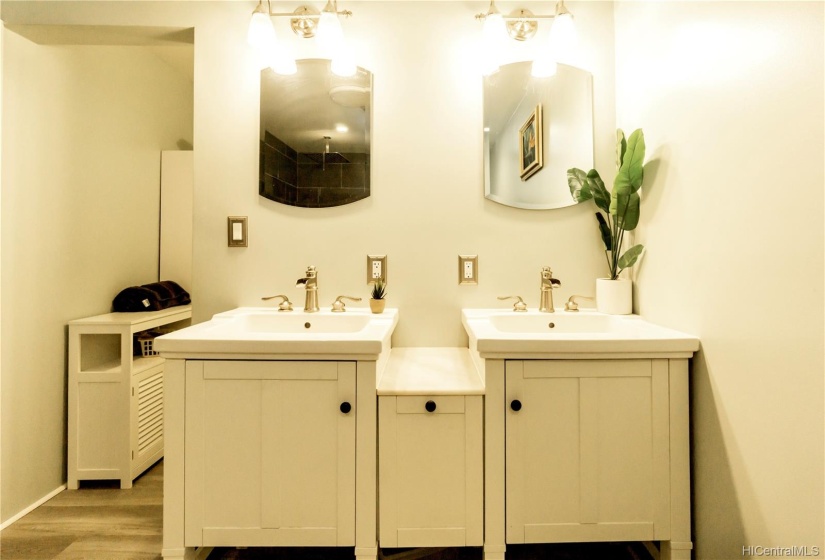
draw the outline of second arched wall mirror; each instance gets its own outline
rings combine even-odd
[[[556,75],[548,78],[532,78],[531,73],[532,62],[517,62],[501,66],[499,72],[483,78],[484,118],[484,181],[486,198],[505,205],[528,209],[555,209],[576,204],[570,194],[566,179],[566,170],[573,167],[589,170],[594,164],[592,76],[588,71],[559,63]]]

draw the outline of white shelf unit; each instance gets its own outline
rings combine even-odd
[[[121,488],[130,488],[134,479],[163,456],[163,393],[164,359],[158,356],[133,356],[133,337],[137,333],[161,327],[173,330],[191,324],[191,304],[152,312],[112,313],[69,321],[68,391],[68,489],[77,489],[80,480],[119,479]]]

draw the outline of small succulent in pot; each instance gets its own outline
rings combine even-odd
[[[385,299],[386,295],[386,284],[382,279],[378,279],[373,282],[371,293],[370,306],[372,313],[383,313],[386,303]]]
[[[378,279],[373,282],[371,298],[377,300],[381,300],[385,298],[386,294],[386,284],[382,279]]]

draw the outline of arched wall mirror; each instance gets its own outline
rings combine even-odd
[[[499,72],[483,78],[484,120],[484,173],[485,197],[501,204],[526,209],[555,209],[575,204],[570,194],[566,176],[567,169],[574,167],[588,170],[594,167],[592,75],[587,71],[559,63],[556,75],[549,78],[531,78],[531,62],[519,62],[501,66]]]
[[[273,201],[298,207],[317,208],[338,206],[362,200],[370,195],[370,138],[372,74],[360,67],[353,77],[340,77],[331,73],[329,60],[306,59],[297,61],[297,72],[292,75],[279,75],[267,67],[261,72],[259,194]]]

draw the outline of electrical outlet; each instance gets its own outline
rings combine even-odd
[[[386,255],[368,255],[367,262],[367,283],[371,283],[377,280],[383,280],[386,284],[387,278],[387,259]]]
[[[459,284],[478,284],[478,255],[459,255]]]

